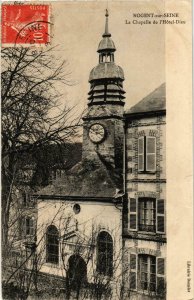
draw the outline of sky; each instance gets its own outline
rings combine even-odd
[[[126,20],[131,21],[135,20],[139,21],[146,20],[146,18],[133,18],[133,13],[161,13],[164,8],[164,1],[113,1],[109,2],[99,1],[74,1],[68,2],[64,1],[52,2],[51,11],[51,19],[53,24],[51,29],[52,37],[52,45],[58,45],[56,54],[58,58],[68,60],[68,69],[71,73],[70,80],[76,84],[70,87],[63,87],[64,99],[69,106],[76,104],[79,111],[87,107],[87,94],[89,91],[89,85],[88,81],[90,70],[98,64],[98,53],[96,52],[104,31],[105,21],[105,10],[108,5],[109,15],[109,30],[111,34],[117,50],[115,54],[115,63],[122,67],[125,75],[124,88],[126,92],[126,100],[125,110],[130,108],[164,82],[165,82],[165,33],[163,25],[152,25],[126,24]]]

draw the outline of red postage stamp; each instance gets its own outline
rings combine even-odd
[[[22,5],[8,4],[2,4],[2,45],[7,46],[11,44],[13,45],[24,44],[30,45],[39,44],[39,45],[46,44],[50,42],[50,28],[49,15],[50,11],[49,9],[49,5],[44,5],[42,4],[38,5],[20,4]]]

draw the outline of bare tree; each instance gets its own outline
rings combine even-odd
[[[29,48],[18,47],[16,48],[4,48],[2,51],[2,235],[3,249],[5,249],[8,241],[8,228],[13,189],[17,177],[18,167],[18,159],[26,152],[33,151],[43,145],[47,145],[51,143],[63,143],[76,135],[79,122],[79,118],[73,117],[74,109],[65,105],[61,106],[59,102],[62,96],[58,90],[59,84],[70,85],[71,82],[69,78],[70,74],[66,61],[59,62],[54,54],[56,48],[35,51]]]
[[[34,229],[32,234],[26,236],[25,229],[25,225],[22,229],[24,233],[21,237],[20,234],[21,228],[18,226],[18,222],[15,222],[14,231],[14,235],[12,236],[9,235],[9,246],[7,249],[6,255],[4,256],[3,273],[3,293],[6,299],[13,299],[26,300],[31,293],[34,296],[44,295],[45,294],[50,293],[49,287],[51,286],[51,292],[52,290],[52,285],[49,284],[45,290],[45,284],[42,285],[41,276],[40,272],[41,268],[45,262],[46,250],[46,243],[45,245],[46,233],[45,228],[51,225],[55,222],[63,222],[63,226],[68,230],[72,225],[69,226],[70,220],[70,216],[65,217],[67,218],[62,217],[66,208],[69,205],[61,205],[52,218],[53,219],[49,219],[48,223],[41,224],[38,226],[34,222]],[[15,218],[18,220],[23,217],[23,211],[19,210]],[[20,236],[20,239],[17,238]]]
[[[123,277],[127,278],[129,269],[128,268],[122,268],[123,258],[127,251],[121,246],[116,249],[114,248],[112,253],[107,253],[112,259],[112,263],[110,263],[110,270],[106,269],[107,273],[103,273],[98,270],[98,244],[97,240],[100,229],[98,225],[94,223],[92,225],[87,222],[79,233],[79,226],[77,229],[77,234],[76,238],[73,242],[66,240],[61,245],[61,249],[60,251],[65,272],[65,299],[74,299],[78,300],[91,299],[97,300],[108,299],[123,299]],[[65,252],[69,253],[68,245],[71,244],[71,255],[68,261],[64,255]],[[112,237],[114,237],[115,241],[118,240],[118,233],[116,230],[112,232]],[[85,266],[81,266],[84,260]],[[86,276],[85,267],[87,271],[87,279]],[[71,258],[74,260],[70,263]],[[88,228],[90,233],[88,234]]]
[[[98,235],[100,231],[100,227],[95,223],[95,219],[91,223],[90,221],[83,224],[77,224],[73,213],[70,213],[71,204],[60,201],[55,212],[54,216],[46,218],[45,223],[40,222],[33,237],[31,237],[33,242],[23,240],[21,245],[18,247],[20,252],[23,252],[23,255],[18,255],[14,265],[12,260],[10,261],[9,272],[5,282],[8,287],[14,283],[13,293],[14,299],[24,300],[30,296],[39,296],[43,299],[51,298],[68,299],[75,299],[79,300],[90,299],[100,300],[105,299],[122,299],[122,290],[123,286],[122,277],[129,271],[122,268],[122,260],[126,250],[120,245],[117,249],[113,246],[113,252],[109,254],[112,257],[111,274],[99,272],[97,267],[98,263]],[[46,258],[47,253],[46,238],[47,227],[57,224],[58,231],[59,233],[59,252],[60,262],[55,267],[61,269],[61,281],[64,285],[61,289],[58,278],[57,284],[53,285],[51,273],[47,275],[44,281],[41,272],[45,264],[48,266]],[[109,231],[113,239],[114,246],[118,241],[118,234],[117,230]],[[43,205],[39,210],[39,214],[45,215],[45,208],[46,210],[55,203]]]

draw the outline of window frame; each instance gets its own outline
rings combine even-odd
[[[54,265],[58,265],[59,263],[59,232],[56,226],[52,225],[49,225],[46,230],[46,263],[48,263]],[[48,240],[53,238],[54,241],[52,243],[49,241]],[[53,252],[48,252],[52,250],[49,249],[54,249]],[[52,230],[56,231],[54,232],[56,233],[52,233]],[[57,243],[54,242],[58,241],[57,242]],[[50,233],[49,231],[50,229]]]
[[[155,198],[147,197],[139,197],[138,199],[137,218],[137,225],[138,231],[146,232],[150,233],[155,233],[156,231],[156,200]],[[144,216],[144,223],[142,224],[140,223],[141,217],[141,212]],[[148,207],[151,203],[153,204],[153,208],[152,209]],[[139,206],[143,203],[144,203],[144,207],[142,211],[142,207]],[[149,220],[153,222],[153,224],[148,224]],[[147,220],[146,220],[146,217],[151,219]],[[148,226],[150,226],[150,229],[148,229]],[[153,213],[151,212],[152,210],[153,212]],[[145,229],[142,228],[144,227]],[[150,216],[151,214],[151,218]],[[151,227],[152,225],[152,229]],[[147,230],[146,228],[147,226]]]
[[[138,147],[137,152],[138,160],[138,173],[155,173],[156,171],[156,137],[154,136],[145,135],[143,136],[138,137]],[[154,155],[154,166],[153,168],[149,168],[148,165],[148,156]],[[152,139],[153,141],[154,139],[154,152],[149,152],[148,149],[148,141]],[[142,140],[142,151],[140,151],[140,143]],[[141,159],[143,161],[140,163]],[[141,164],[142,166],[139,165]]]
[[[35,234],[35,218],[33,217],[27,216],[25,219],[25,236],[34,236]],[[29,222],[29,224],[26,223]]]
[[[145,163],[145,171],[148,172],[154,172],[155,174],[156,170],[156,137],[150,136],[146,136],[145,143],[145,153],[146,151],[145,156],[146,156]],[[148,157],[151,157],[149,156],[154,156],[154,166],[153,168],[149,168],[148,163]],[[154,151],[152,152],[153,151],[148,151],[149,141],[149,140],[153,140],[154,142],[152,146],[154,145]]]
[[[103,275],[106,276],[112,277],[113,275],[113,240],[111,235],[106,231],[102,231],[98,234],[97,239],[97,262],[96,269],[98,273]],[[104,262],[105,264],[105,265],[103,264]],[[104,238],[103,236],[104,234]]]
[[[157,278],[157,271],[156,260],[156,256],[151,255],[147,254],[139,254],[138,257],[138,288],[139,290],[145,292],[143,291],[149,292],[156,293],[157,287],[156,288]],[[142,280],[143,274],[145,275],[146,273],[147,277],[147,281],[145,278],[145,281]],[[146,288],[142,288],[142,282],[148,286]],[[152,290],[150,287],[152,283],[155,286]],[[154,272],[153,273],[152,267],[154,264],[155,268]],[[154,275],[154,281],[152,280],[151,282],[151,279]],[[147,269],[145,269],[145,266],[147,266]]]
[[[165,225],[166,219],[166,212],[165,207],[166,203],[165,199],[164,199],[146,196],[147,197],[140,197],[134,198],[130,197],[129,200],[129,204],[128,223],[128,227],[130,231],[141,232],[148,234],[162,234],[162,235],[166,234],[166,223]],[[153,230],[144,230],[140,228],[140,202],[144,200],[149,202],[149,201],[154,203],[153,207],[154,207],[153,219],[154,221],[153,226]],[[146,224],[150,227],[152,225]]]
[[[161,296],[165,295],[166,290],[166,259],[163,257],[152,255],[153,254],[131,252],[129,258],[130,268],[129,285],[129,289],[133,291],[137,291],[146,294],[152,293],[152,295],[161,295]],[[141,286],[141,273],[140,271],[141,257],[147,257],[148,259],[148,265],[150,270],[148,270],[149,275],[147,276],[149,277],[148,288],[146,289],[142,289]],[[154,280],[155,288],[154,290],[150,290],[150,284],[151,274],[153,275],[154,273]],[[155,272],[151,272],[151,258],[155,258]]]

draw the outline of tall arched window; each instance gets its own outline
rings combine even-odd
[[[99,233],[97,240],[97,271],[101,274],[105,275],[112,276],[113,272],[113,243],[112,238],[109,233],[103,231]]]
[[[47,229],[46,236],[46,262],[52,263],[54,264],[58,264],[59,260],[59,234],[57,229],[54,225],[50,225]]]

